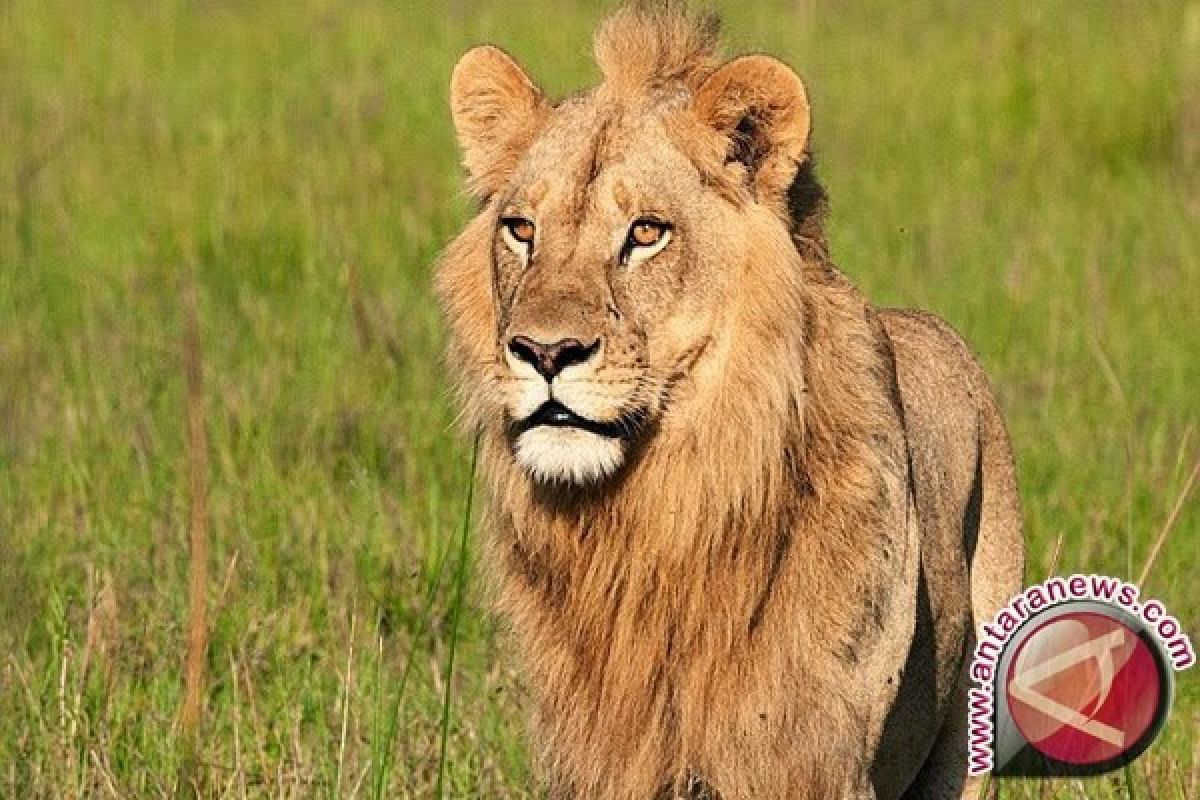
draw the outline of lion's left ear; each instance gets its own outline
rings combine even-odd
[[[727,161],[744,165],[750,187],[761,201],[774,205],[782,203],[800,165],[806,159],[810,124],[809,102],[803,82],[789,66],[774,58],[763,55],[750,55],[737,58],[725,64],[705,79],[696,91],[694,108],[700,119],[730,139]]]
[[[541,92],[514,59],[497,47],[484,45],[471,49],[458,61],[451,79],[450,96],[452,116],[473,190],[484,198],[502,188],[531,142],[548,109]]]

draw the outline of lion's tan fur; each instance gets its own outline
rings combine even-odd
[[[662,797],[778,798],[895,796],[912,782],[952,707],[970,629],[972,589],[998,603],[1020,572],[1019,529],[1006,442],[983,380],[965,348],[944,365],[923,366],[920,353],[961,347],[945,329],[874,309],[825,258],[817,206],[798,219],[792,182],[807,163],[807,99],[797,78],[775,61],[760,60],[721,73],[715,53],[715,26],[666,6],[623,9],[601,27],[595,48],[605,81],[598,91],[556,108],[524,83],[524,74],[497,49],[479,50],[455,72],[455,111],[473,184],[487,205],[448,249],[439,266],[438,287],[452,331],[451,349],[470,423],[481,430],[482,464],[490,496],[486,563],[495,580],[497,608],[509,624],[535,698],[534,730],[541,771],[553,797],[646,800]],[[494,271],[496,223],[508,184],[521,174],[527,202],[578,202],[580,172],[564,167],[561,175],[523,174],[527,150],[555,139],[549,121],[557,111],[596,119],[630,109],[659,109],[664,134],[723,204],[722,211],[696,211],[723,233],[688,228],[701,252],[738,253],[737,277],[704,276],[703,313],[676,315],[658,328],[672,349],[668,377],[644,381],[654,419],[617,474],[595,485],[537,483],[515,462],[504,409],[495,399],[508,380],[497,366],[498,335],[513,325],[580,325],[562,307],[589,302],[591,278],[564,269],[520,280],[509,306]],[[989,496],[983,520],[1004,533],[979,539],[994,576],[970,576],[962,522],[981,457],[1011,498]],[[726,162],[735,115],[755,94],[764,131],[750,168]],[[645,132],[613,130],[590,154],[590,177]],[[899,686],[923,675],[915,641],[935,660],[920,702]],[[895,727],[925,721],[911,746],[896,743]],[[498,123],[509,129],[480,147],[477,139]],[[544,280],[554,302],[538,305],[536,280]],[[941,490],[921,482],[948,468]],[[942,415],[957,420],[943,434],[932,433]],[[505,122],[509,100],[528,113]],[[653,362],[657,351],[648,343],[642,361]],[[961,774],[942,781],[955,793]]]

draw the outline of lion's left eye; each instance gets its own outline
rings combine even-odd
[[[500,222],[501,235],[506,245],[516,254],[527,260],[532,251],[536,230],[534,223],[530,220],[522,217],[511,216],[502,218]]]
[[[635,263],[647,260],[663,250],[671,238],[671,226],[663,221],[647,218],[640,218],[633,223],[627,235],[621,254],[621,260],[622,264]]]

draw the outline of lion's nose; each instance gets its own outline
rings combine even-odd
[[[584,363],[594,355],[599,347],[599,338],[587,346],[576,338],[565,338],[549,344],[539,342],[527,336],[518,335],[509,339],[508,348],[514,357],[531,365],[550,383],[562,370],[570,366]]]

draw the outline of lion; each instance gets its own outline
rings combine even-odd
[[[925,312],[875,309],[831,262],[824,230],[827,201],[812,164],[808,94],[796,72],[761,53],[719,61],[716,19],[662,3],[621,8],[600,26],[593,45],[603,82],[559,101],[549,100],[510,55],[491,45],[468,50],[452,72],[449,103],[468,178],[481,209],[439,258],[435,284],[449,327],[449,354],[468,426],[478,431],[480,465],[488,495],[484,563],[530,688],[535,770],[549,797],[595,800],[956,797],[978,790],[967,779],[965,674],[975,629],[1021,587],[1024,558],[1021,514],[1007,433],[983,373],[959,335]]]

